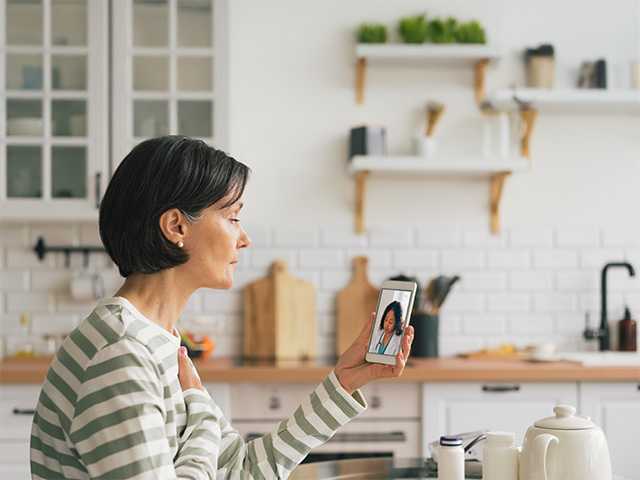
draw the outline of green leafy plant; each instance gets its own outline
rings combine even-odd
[[[385,25],[377,23],[364,23],[359,26],[357,33],[357,41],[360,43],[385,43],[387,39],[387,29]]]
[[[475,20],[459,24],[455,34],[457,43],[476,44],[486,44],[486,37],[485,30],[479,22]]]
[[[428,40],[431,42],[440,44],[456,42],[456,34],[458,27],[458,23],[456,19],[452,17],[448,17],[445,20],[437,18],[428,23]]]
[[[427,39],[428,25],[425,15],[416,15],[418,16],[405,17],[401,18],[398,27],[398,31],[404,42],[407,43],[419,44],[424,42]]]

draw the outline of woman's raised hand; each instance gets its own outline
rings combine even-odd
[[[396,366],[386,365],[366,362],[365,358],[368,348],[370,336],[375,318],[375,311],[368,320],[356,340],[340,357],[335,368],[335,374],[343,388],[350,393],[370,382],[377,379],[401,376],[409,356],[414,335],[414,330],[412,326],[406,326],[400,349],[396,356]]]
[[[183,346],[181,346],[178,351],[178,361],[179,371],[178,376],[181,387],[183,391],[193,388],[199,389],[204,391],[199,375],[193,363],[187,354],[187,349]]]

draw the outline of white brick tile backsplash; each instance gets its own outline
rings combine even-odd
[[[55,304],[54,296],[46,293],[14,293],[10,292],[6,294],[7,298],[7,302],[6,309],[8,313],[37,312],[47,312],[52,311]]]
[[[463,246],[462,245],[463,232],[459,230],[445,230],[438,228],[419,228],[417,231],[417,246],[431,248],[435,247],[452,248]]]
[[[586,291],[594,291],[599,288],[599,276],[595,270],[570,270],[568,271],[560,271],[556,273],[556,279],[557,289],[561,291],[573,291],[577,292]]]
[[[31,246],[29,235],[29,230],[27,226],[22,224],[4,224],[0,224],[0,246],[15,247],[27,247]]]
[[[537,312],[569,312],[574,311],[577,307],[577,295],[570,293],[563,293],[548,292],[544,293],[537,293],[533,295],[534,305],[534,310]]]
[[[503,272],[464,272],[460,274],[461,276],[460,287],[462,291],[475,292],[503,291],[506,289],[507,281],[507,274]]]
[[[600,230],[596,228],[578,228],[574,229],[566,228],[561,228],[556,231],[556,245],[559,247],[600,247]]]
[[[32,332],[35,334],[69,334],[78,324],[79,320],[79,316],[75,314],[46,314],[34,314],[32,317]]]
[[[438,264],[438,252],[430,250],[408,249],[395,251],[393,254],[393,266],[400,268],[413,268],[436,267]]]
[[[530,310],[531,302],[529,294],[509,292],[511,293],[492,293],[487,295],[487,308],[489,311],[502,312],[526,312]]]
[[[267,227],[255,225],[249,225],[243,227],[249,237],[251,242],[251,248],[266,248],[271,247],[271,229]]]
[[[485,339],[477,337],[447,336],[440,337],[439,346],[439,356],[452,356],[461,353],[479,350],[485,347]]]
[[[278,228],[273,232],[274,244],[275,247],[317,247],[319,240],[319,232],[314,229],[298,229],[290,228],[286,229],[282,228]]]
[[[201,294],[203,298],[203,307],[205,311],[215,313],[223,313],[227,314],[240,312],[242,309],[242,293],[237,291],[219,291],[208,289],[202,289]]]
[[[485,229],[481,231],[472,231],[464,232],[463,237],[463,245],[467,247],[502,248],[506,246],[507,241],[505,235],[495,235]]]
[[[344,263],[344,252],[337,249],[320,249],[314,250],[306,249],[300,251],[299,258],[299,266],[305,268],[320,268],[343,267]]]
[[[328,270],[321,273],[320,286],[323,290],[337,291],[347,286],[351,279],[352,275],[350,272],[343,270]]]
[[[577,251],[568,249],[560,250],[543,250],[534,250],[533,257],[533,266],[536,268],[546,268],[550,269],[557,268],[574,268],[578,266],[578,255]]]
[[[511,290],[518,291],[528,291],[526,292],[551,290],[553,287],[553,273],[547,271],[517,270],[509,273],[509,286]]]
[[[518,313],[509,315],[507,326],[508,332],[512,334],[528,335],[529,334],[550,334],[553,330],[554,323],[552,314],[528,313]]]
[[[254,249],[249,252],[251,260],[251,266],[255,268],[268,268],[275,260],[283,260],[286,262],[289,269],[297,267],[297,259],[298,255],[295,250],[287,249]]]
[[[486,300],[484,294],[476,293],[469,293],[457,292],[453,291],[448,297],[443,307],[446,312],[463,313],[473,313],[482,312],[485,310]]]
[[[348,269],[353,269],[353,258],[359,256],[366,256],[368,259],[368,264],[369,268],[384,268],[391,267],[392,261],[392,251],[385,249],[375,249],[360,248],[356,249],[348,249],[346,255],[346,265]]]
[[[370,246],[375,247],[411,247],[413,244],[413,231],[409,228],[401,227],[400,227],[386,229],[378,228],[371,229],[369,233],[369,238]]]
[[[509,244],[513,247],[549,247],[553,246],[553,229],[535,228],[530,229],[513,229],[508,233],[509,239]]]
[[[9,292],[24,292],[29,290],[29,272],[24,270],[7,270],[3,271],[0,271],[0,291]]]
[[[368,244],[368,239],[366,234],[357,235],[351,230],[346,230],[342,228],[326,228],[321,230],[321,245],[324,247],[366,247]]]
[[[526,268],[530,266],[531,260],[531,256],[529,250],[516,250],[504,249],[506,250],[494,251],[490,251],[488,254],[488,264],[489,268],[499,269]]]
[[[447,249],[441,251],[441,265],[443,272],[454,273],[455,270],[464,269],[483,268],[486,264],[486,255],[484,251],[480,250],[459,250],[457,249],[453,250]]]
[[[607,262],[624,261],[625,259],[625,253],[623,249],[619,248],[610,248],[606,249],[590,249],[582,251],[580,257],[580,263],[582,267],[589,268],[602,268]]]
[[[50,269],[56,267],[55,256],[50,254],[46,255],[44,259],[40,261],[34,252],[32,248],[18,247],[7,247],[6,252],[5,265],[10,269],[19,269],[23,268],[36,269]]]
[[[462,330],[465,335],[489,335],[505,333],[506,327],[506,316],[492,313],[490,314],[464,314]]]
[[[69,291],[70,287],[70,282],[73,274],[67,270],[54,270],[50,271],[42,270],[34,271],[31,275],[31,290],[37,292],[47,292],[60,293]]]
[[[316,291],[319,354],[333,354],[335,347],[336,294],[351,281],[353,256],[366,255],[369,259],[369,279],[376,287],[391,276],[401,273],[417,276],[423,287],[429,279],[439,274],[461,274],[462,282],[454,287],[440,314],[441,354],[446,355],[511,342],[522,345],[549,341],[568,348],[583,347],[584,312],[591,311],[593,327],[599,323],[600,301],[600,270],[607,261],[630,260],[638,270],[638,276],[631,279],[623,268],[609,271],[609,317],[613,325],[621,316],[626,302],[636,318],[640,312],[640,227],[630,231],[590,227],[514,228],[494,237],[478,227],[465,230],[455,227],[426,227],[376,228],[363,235],[355,235],[349,225],[340,228],[320,226],[307,229],[259,226],[246,228],[253,241],[251,248],[242,250],[232,289],[228,291],[200,290],[193,295],[186,306],[179,328],[209,335],[217,342],[215,354],[239,355],[242,347],[242,293],[247,284],[267,275],[270,264],[277,259],[285,259],[292,275],[312,283]],[[45,233],[47,243],[73,244],[78,242],[94,244],[99,240],[96,223],[48,224],[0,226],[0,335],[15,335],[20,312],[31,312],[39,333],[65,333],[95,307],[95,302],[78,302],[71,299],[68,290],[69,276],[83,268],[81,255],[74,256],[71,270],[63,267],[63,254],[49,254],[41,264],[32,250],[35,235]],[[104,270],[111,265],[105,255],[92,255],[91,268]],[[110,281],[107,294],[113,294],[121,282],[119,276],[116,283]]]
[[[79,242],[79,229],[77,225],[71,224],[33,224],[30,229],[30,241],[31,245],[35,244],[39,237],[43,237],[47,245],[77,245]]]

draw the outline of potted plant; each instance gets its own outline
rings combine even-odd
[[[398,26],[398,31],[402,39],[405,43],[420,44],[424,42],[427,38],[428,24],[425,15],[416,15],[418,16],[402,17]]]
[[[439,44],[452,43],[456,42],[456,32],[458,28],[458,24],[456,19],[452,17],[448,17],[445,20],[437,18],[429,22],[428,27],[428,34],[427,32],[428,41]]]
[[[472,44],[486,44],[486,36],[485,31],[481,24],[477,21],[473,20],[473,21],[466,22],[459,24],[455,34],[457,43]]]
[[[357,33],[357,41],[360,43],[385,43],[387,39],[387,29],[384,24],[374,23],[364,23],[359,26]]]

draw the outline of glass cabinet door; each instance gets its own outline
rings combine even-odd
[[[114,49],[123,53],[114,59],[113,73],[114,95],[114,112],[113,129],[115,137],[115,161],[121,160],[134,145],[145,139],[168,134],[178,134],[200,138],[213,145],[224,146],[225,140],[224,122],[220,121],[225,109],[225,102],[218,93],[226,84],[225,53],[218,43],[224,34],[221,22],[225,15],[226,2],[218,0],[127,0],[114,3]]]
[[[3,181],[0,190],[0,201],[36,199],[45,204],[64,199],[87,205],[96,201],[92,176],[104,171],[106,136],[102,131],[108,113],[106,100],[107,88],[99,82],[107,73],[101,65],[106,63],[106,41],[100,37],[106,32],[106,2],[94,2],[89,0],[0,0],[0,18],[3,23],[0,37],[0,93],[4,105],[0,106],[0,167]]]

